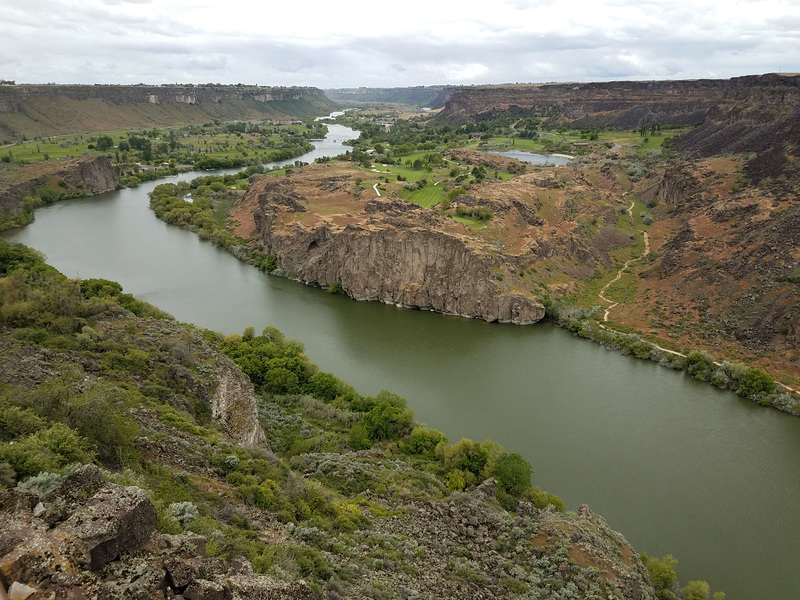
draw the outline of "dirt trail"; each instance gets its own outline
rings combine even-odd
[[[617,282],[630,265],[643,259],[650,253],[649,235],[646,231],[637,229],[643,236],[644,246],[644,250],[641,256],[627,260],[617,273],[615,277],[604,286],[598,294],[599,298],[609,304],[604,313],[603,320],[604,323],[609,320],[609,312],[620,303],[608,299],[605,295],[610,286]],[[781,383],[776,381],[778,388],[795,395],[800,395],[800,390]],[[652,344],[659,350],[676,356],[685,358],[686,354],[665,348],[657,344]],[[633,217],[632,212],[636,202],[632,202],[627,210],[629,217],[629,221],[633,226]],[[598,325],[604,329],[614,331],[602,323]],[[713,365],[720,366],[722,362],[714,361]]]
[[[641,260],[650,253],[649,237],[646,231],[636,229],[643,235],[644,247],[644,251],[641,256],[626,261],[614,278],[605,285],[600,291],[598,295],[601,300],[610,303],[604,313],[603,321],[606,322],[609,320],[609,312],[619,304],[619,303],[607,298],[605,295],[610,286],[617,282],[630,265]],[[630,223],[633,227],[633,220],[632,211],[636,203],[632,201],[627,210]]]

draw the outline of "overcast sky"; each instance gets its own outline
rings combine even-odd
[[[3,0],[0,15],[0,78],[23,83],[238,83],[268,85],[304,85],[324,88],[636,79],[724,78],[740,75],[800,71],[800,0],[713,1],[703,0],[595,0],[591,1],[467,0],[339,0]]]

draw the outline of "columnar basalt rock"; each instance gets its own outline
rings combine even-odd
[[[295,211],[296,195],[289,183],[271,180],[253,186],[248,193],[258,195],[258,207],[253,217],[266,253],[276,255],[278,267],[291,277],[306,283],[325,287],[340,283],[342,291],[357,300],[367,300],[504,323],[529,324],[541,320],[545,312],[544,306],[527,294],[509,292],[497,284],[492,271],[503,263],[499,254],[466,238],[450,233],[440,227],[442,218],[427,209],[396,199],[375,199],[368,201],[359,220],[343,225],[324,219],[311,226],[296,222],[280,225],[280,215]]]
[[[218,420],[230,440],[249,448],[265,448],[269,447],[264,431],[259,421],[254,386],[236,365],[226,358],[220,357],[216,366],[217,387],[210,401],[213,417]]]

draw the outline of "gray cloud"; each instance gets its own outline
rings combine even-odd
[[[220,4],[181,0],[38,0],[5,0],[0,38],[7,42],[0,53],[1,78],[25,82],[139,83],[204,82],[212,77],[220,83],[259,83],[263,85],[311,85],[326,87],[423,85],[439,83],[466,84],[536,81],[725,77],[779,70],[800,72],[800,7],[756,0],[743,7],[704,0],[673,0],[669,3],[623,0],[563,3],[519,0],[495,0],[491,10],[476,0],[436,3],[407,0],[406,20],[386,15],[379,6],[346,0],[333,8],[314,2],[299,13],[296,6],[269,6],[249,0],[230,0],[223,13]]]

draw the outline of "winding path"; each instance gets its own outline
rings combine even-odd
[[[603,324],[609,320],[609,312],[620,304],[604,296],[610,286],[617,282],[630,265],[643,259],[650,253],[649,237],[647,231],[636,229],[643,235],[644,249],[642,255],[637,258],[627,260],[617,273],[616,276],[603,287],[598,294],[598,297],[609,304],[604,313],[603,322],[597,324],[602,328],[613,332],[614,330]],[[676,356],[685,358],[686,354],[666,348],[658,344],[651,342],[654,347],[660,351]],[[785,384],[775,381],[778,388],[796,396],[800,396],[800,390]],[[633,225],[633,217],[632,212],[636,202],[632,202],[627,210],[629,218],[629,222]],[[718,361],[713,361],[713,365],[720,366],[722,363]]]
[[[617,282],[632,263],[640,261],[650,253],[649,238],[647,231],[636,229],[643,235],[644,245],[644,251],[642,255],[637,258],[627,260],[617,273],[616,276],[603,287],[598,294],[599,298],[609,304],[604,313],[603,320],[606,323],[609,319],[609,312],[619,304],[619,303],[607,298],[605,295],[610,286]],[[633,200],[627,210],[630,224],[633,226],[633,219],[632,212],[635,205]]]

